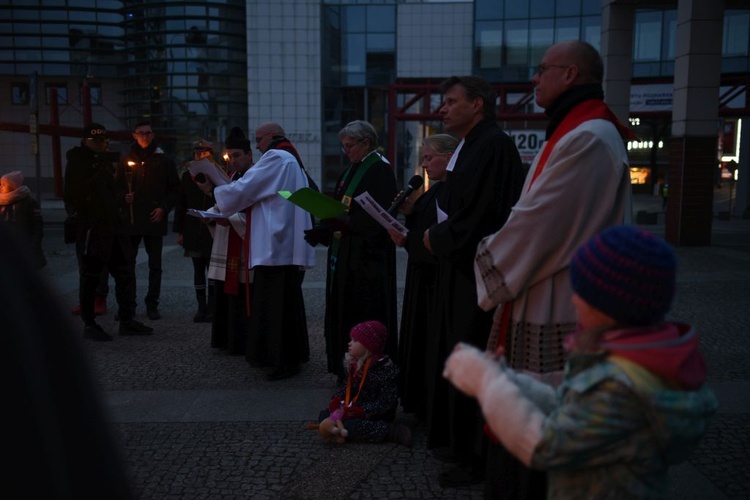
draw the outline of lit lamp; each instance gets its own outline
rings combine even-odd
[[[227,152],[224,152],[223,157],[225,164],[225,166],[228,166],[229,164],[229,156]]]
[[[128,194],[132,194],[132,181],[136,162],[132,161],[128,161],[127,164],[128,168],[124,171],[128,190]],[[132,226],[134,223],[134,218],[133,205],[132,203],[129,204],[130,218],[130,222]]]

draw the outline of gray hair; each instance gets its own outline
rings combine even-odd
[[[348,137],[357,141],[358,142],[369,141],[370,145],[369,149],[372,150],[376,148],[378,144],[378,135],[373,125],[368,122],[361,120],[355,120],[345,125],[338,133],[339,138]]]
[[[439,154],[453,153],[457,147],[459,140],[448,134],[437,134],[431,136],[425,137],[423,141],[423,146],[429,147]]]

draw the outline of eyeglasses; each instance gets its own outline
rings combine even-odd
[[[567,68],[573,66],[571,65],[550,64],[544,65],[546,64],[539,64],[536,69],[536,75],[537,73],[540,77],[541,76],[550,68],[554,67],[563,68]]]
[[[427,154],[422,156],[423,160],[423,161],[428,162],[432,161],[435,158],[440,157],[449,156],[449,153],[436,153],[434,154]]]
[[[342,153],[347,153],[352,149],[358,145],[366,141],[368,139],[362,139],[352,144],[342,144],[342,145],[341,149]]]
[[[135,133],[136,135],[145,136],[150,136],[154,134],[154,132],[152,131],[136,131]]]

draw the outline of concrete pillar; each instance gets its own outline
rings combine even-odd
[[[738,181],[736,185],[736,197],[733,210],[732,215],[739,216],[745,218],[750,218],[750,120],[750,116],[743,116],[741,122],[742,126],[740,138],[739,159],[737,168],[738,172]]]
[[[600,52],[603,59],[605,71],[603,86],[606,103],[623,123],[628,124],[630,101],[630,93],[632,74],[632,54],[635,7],[632,0],[602,0],[601,35],[601,45]]]
[[[672,136],[670,144],[670,163],[668,172],[669,192],[667,207],[665,234],[666,240],[675,245],[695,246],[710,245],[713,210],[713,193],[714,171],[717,163],[719,90],[721,71],[721,59],[724,0],[679,0],[677,17]]]

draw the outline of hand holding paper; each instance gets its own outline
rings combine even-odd
[[[195,179],[202,173],[213,186],[220,186],[228,183],[229,179],[223,171],[215,164],[207,158],[203,158],[203,159],[192,161],[188,163],[188,169],[192,177]]]

